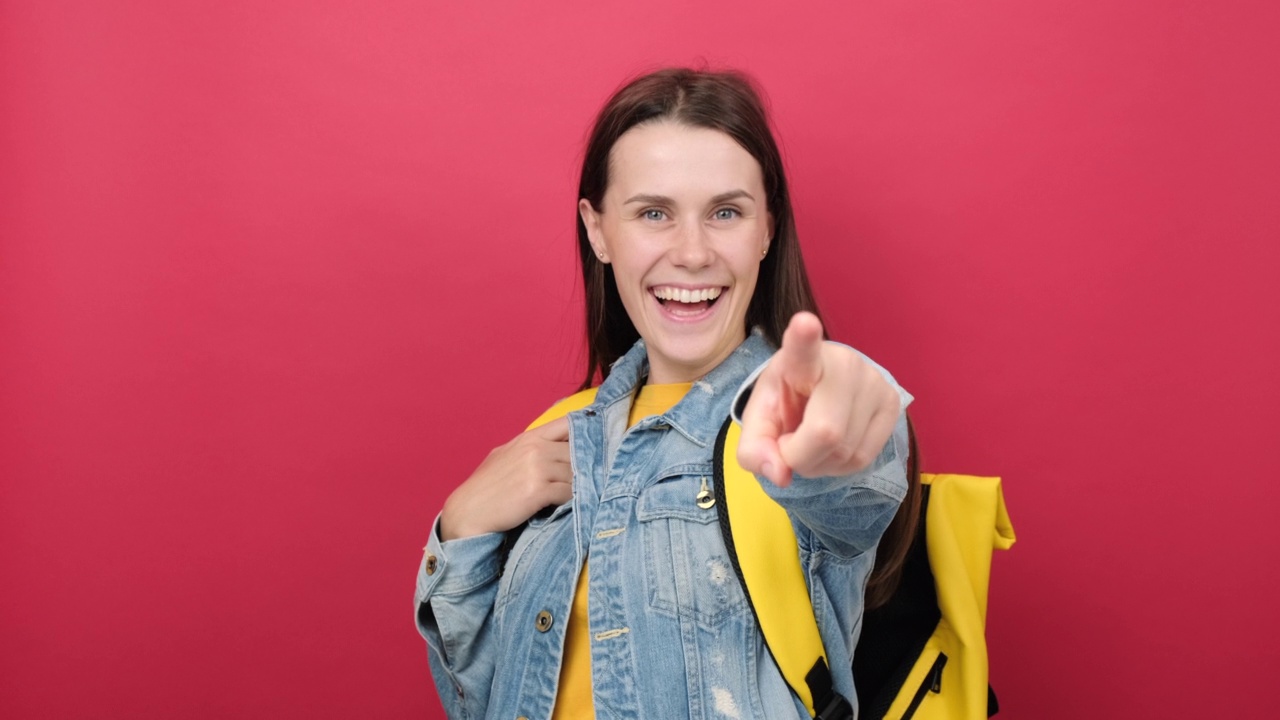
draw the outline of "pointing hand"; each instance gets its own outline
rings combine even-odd
[[[793,472],[810,477],[846,475],[864,469],[874,461],[893,432],[901,410],[898,392],[875,368],[850,348],[824,342],[822,325],[816,316],[804,311],[793,316],[782,340],[782,346],[758,378],[742,417],[742,432],[737,451],[740,466],[782,487],[790,484]]]

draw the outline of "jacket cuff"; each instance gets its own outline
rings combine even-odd
[[[505,537],[503,533],[496,532],[441,542],[438,530],[440,519],[438,515],[434,522],[418,571],[415,598],[416,602],[421,603],[434,595],[448,596],[465,594],[495,579],[500,573],[501,568],[499,550]]]

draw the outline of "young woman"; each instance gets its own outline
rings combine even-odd
[[[879,541],[908,492],[906,406],[911,399],[887,373],[850,348],[826,342],[801,257],[782,163],[758,95],[739,74],[673,69],[642,76],[615,93],[596,120],[582,167],[577,232],[586,292],[588,363],[584,388],[601,383],[582,408],[555,407],[523,434],[493,451],[449,497],[432,530],[417,582],[416,615],[442,702],[451,718],[617,718],[808,717],[804,704],[788,689],[762,637],[706,500],[718,432],[734,406],[742,407],[738,459],[792,520],[836,694],[856,704],[850,664]],[[910,533],[882,550],[873,588],[890,586]],[[894,524],[914,528],[914,517]]]

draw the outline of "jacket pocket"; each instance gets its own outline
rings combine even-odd
[[[658,613],[692,621],[702,628],[713,631],[731,618],[744,616],[748,610],[745,597],[721,538],[716,508],[707,502],[713,495],[711,467],[664,478],[640,493],[636,511],[644,542],[645,584],[649,607]]]

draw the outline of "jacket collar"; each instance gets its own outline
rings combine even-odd
[[[740,387],[753,371],[776,351],[756,327],[735,350],[711,372],[694,382],[692,387],[680,402],[664,414],[642,421],[641,425],[666,423],[698,445],[705,447],[712,443],[727,416],[733,399]],[[610,373],[597,392],[596,405],[607,406],[624,398],[629,400],[648,376],[648,358],[644,340],[638,340],[632,348],[611,367]]]

